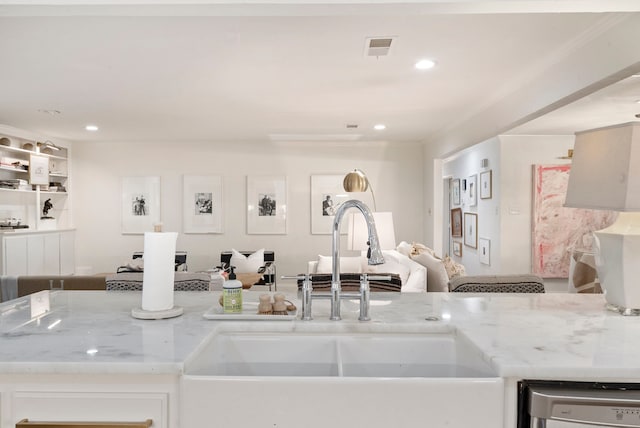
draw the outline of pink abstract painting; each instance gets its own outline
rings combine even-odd
[[[582,237],[594,231],[602,229],[614,222],[618,213],[607,211],[603,211],[568,208],[563,207],[565,200],[571,164],[561,165],[533,165],[534,181],[532,227],[533,261],[533,273],[544,278],[568,278],[571,251],[575,246],[582,247]]]

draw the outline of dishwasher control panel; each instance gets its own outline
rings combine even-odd
[[[565,423],[586,424],[596,426],[607,427],[640,428],[640,384],[616,383],[553,381],[520,381],[518,387],[518,428],[549,427],[554,426],[547,421],[561,421]]]

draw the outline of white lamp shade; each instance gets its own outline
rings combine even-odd
[[[566,207],[622,211],[640,211],[640,122],[629,123],[576,133],[576,137],[565,203]]]
[[[347,245],[347,249],[361,251],[367,249],[368,234],[368,230],[364,216],[357,212],[352,212],[347,215],[349,215]],[[394,227],[392,212],[374,212],[373,215],[380,245],[380,250],[386,250],[395,249],[396,245]]]

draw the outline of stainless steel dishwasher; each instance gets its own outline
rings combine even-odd
[[[587,428],[596,426],[605,427],[640,427],[640,385],[624,383],[602,383],[547,381],[524,381],[519,384],[518,428]]]

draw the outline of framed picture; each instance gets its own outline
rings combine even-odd
[[[477,177],[476,175],[472,175],[467,178],[467,186],[468,202],[469,206],[476,206],[477,204]]]
[[[453,244],[453,252],[454,256],[461,257],[462,257],[462,243],[457,241],[454,241]]]
[[[473,213],[468,213],[464,212],[464,245],[473,248],[477,248],[477,214]]]
[[[452,200],[453,205],[460,205],[460,179],[453,179],[452,182],[451,194]]]
[[[479,238],[478,243],[478,255],[480,263],[487,265],[490,265],[490,240],[485,238]]]
[[[49,185],[49,158],[44,156],[40,156],[31,154],[29,162],[29,180],[30,184],[37,185]]]
[[[488,199],[492,198],[492,170],[488,170],[480,173],[480,199]]]
[[[340,205],[351,198],[343,188],[343,183],[344,175],[311,175],[311,234],[332,234],[332,225],[335,217],[334,215]],[[344,219],[341,225],[341,234],[346,234],[348,221]]]
[[[222,176],[197,176],[183,175],[183,229],[184,233],[222,233],[223,229],[222,225],[223,213]]]
[[[122,204],[121,215],[122,219],[121,232],[124,234],[141,234],[145,232],[152,232],[155,224],[160,222],[160,176],[147,176],[145,177],[122,177]]]
[[[451,210],[451,231],[452,237],[462,237],[463,226],[462,223],[462,212],[461,208],[455,208]]]
[[[287,234],[287,189],[285,176],[247,176],[247,234]]]

